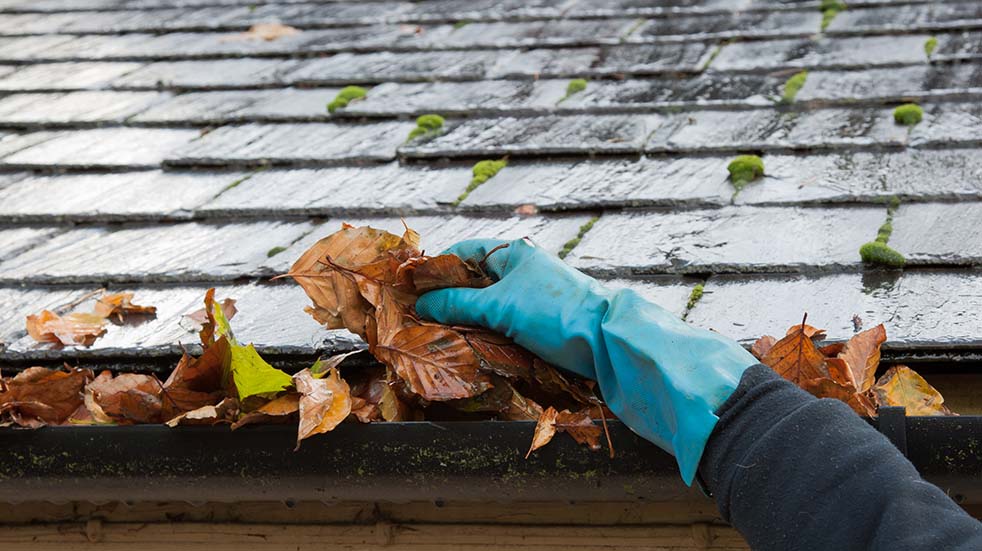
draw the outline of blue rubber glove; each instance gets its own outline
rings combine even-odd
[[[676,456],[684,482],[691,485],[708,439],[718,419],[715,412],[734,391],[744,370],[758,361],[734,341],[712,332],[692,327],[673,314],[627,290],[612,291],[527,240],[516,240],[487,257],[487,270],[496,283],[484,289],[455,288],[432,291],[420,297],[415,307],[420,316],[445,324],[483,326],[504,334],[550,363],[598,382],[604,399],[615,415],[636,433]],[[467,260],[481,261],[489,251],[506,242],[495,240],[472,240],[458,243],[446,251]]]

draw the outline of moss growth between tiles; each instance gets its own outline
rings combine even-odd
[[[918,105],[914,103],[908,103],[896,107],[893,113],[894,119],[897,124],[908,126],[913,126],[921,122],[923,115],[923,109]]]
[[[804,85],[808,75],[808,71],[802,71],[792,76],[785,82],[782,97],[782,103],[793,103],[797,94]]]
[[[585,90],[588,85],[588,81],[584,79],[573,79],[568,84],[566,88],[566,94],[561,99],[557,101],[557,105],[566,100],[572,96]]]
[[[926,54],[929,59],[935,50],[938,44],[938,40],[936,36],[932,36],[926,40],[924,46],[924,50]]]
[[[756,155],[741,155],[732,160],[727,167],[730,177],[731,183],[738,194],[748,184],[764,175],[764,164],[762,159]]]
[[[695,306],[702,297],[704,292],[704,283],[699,283],[694,287],[690,293],[682,319],[686,319],[688,315],[690,310]]]
[[[272,257],[277,255],[285,251],[286,247],[281,246],[277,246],[272,248],[267,252],[267,257]]]
[[[821,30],[825,31],[829,25],[840,12],[847,9],[847,5],[842,0],[822,0],[820,6],[820,10],[822,13]]]
[[[441,132],[444,124],[445,120],[442,116],[435,114],[426,114],[418,117],[416,121],[417,126],[408,135],[407,142],[419,137],[435,135]]]
[[[582,239],[592,228],[599,219],[599,217],[595,216],[581,226],[576,237],[566,242],[558,254],[559,258],[564,258],[580,243]]]
[[[861,246],[860,253],[863,263],[891,268],[902,268],[906,262],[905,256],[887,245],[893,229],[892,224],[894,213],[899,206],[899,198],[892,198],[887,210],[887,216],[885,221],[878,230],[876,239]]]
[[[454,203],[454,207],[458,205],[466,199],[469,194],[475,190],[481,185],[496,175],[502,169],[507,165],[507,159],[501,159],[499,160],[483,160],[476,163],[472,169],[472,178],[469,184],[465,190],[457,199]]]
[[[352,101],[363,99],[367,94],[367,90],[359,86],[345,86],[327,106],[327,110],[331,113],[333,113],[337,110],[345,107]]]
[[[472,23],[470,20],[461,20],[454,23],[453,26],[454,29],[460,29]]]

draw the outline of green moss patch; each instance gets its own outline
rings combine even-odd
[[[692,290],[686,305],[686,311],[682,318],[687,317],[688,313],[698,302],[702,298],[704,291],[704,284],[699,282]]]
[[[461,20],[454,23],[453,26],[454,29],[460,29],[472,23],[471,22],[470,20]]]
[[[277,255],[285,251],[286,247],[281,246],[277,246],[272,248],[267,252],[267,257],[272,257]]]
[[[781,100],[785,103],[793,103],[797,94],[804,85],[808,75],[808,71],[802,71],[788,78],[789,79],[785,82]]]
[[[841,0],[822,0],[819,8],[822,13],[821,30],[825,31],[829,25],[840,12],[847,9],[846,3]]]
[[[588,81],[584,79],[572,79],[568,84],[566,89],[566,93],[557,103],[561,103],[570,97],[585,90],[588,85]]]
[[[422,136],[430,136],[438,134],[442,132],[443,127],[445,120],[442,116],[435,114],[428,114],[419,116],[416,121],[417,125],[410,133],[407,139],[409,141]]]
[[[456,206],[465,200],[469,194],[475,190],[481,185],[496,175],[502,169],[508,164],[506,159],[498,160],[483,160],[476,163],[472,169],[472,178],[467,188],[457,199],[454,204]]]
[[[746,185],[764,175],[764,164],[761,158],[756,155],[741,155],[732,160],[727,167],[730,177],[731,183],[738,192],[742,190]]]
[[[558,254],[559,258],[564,258],[579,244],[586,233],[588,233],[599,219],[599,217],[594,217],[582,225],[581,226],[576,237],[566,242]]]
[[[925,41],[924,48],[925,53],[929,58],[933,54],[938,44],[938,40],[936,37],[932,36]]]
[[[865,243],[860,249],[860,255],[864,263],[882,266],[890,268],[902,268],[907,261],[903,255],[886,244],[879,241]]]
[[[345,107],[352,101],[358,100],[367,96],[367,90],[359,86],[348,86],[343,88],[327,106],[327,110],[331,113],[333,113],[337,110]]]
[[[895,122],[902,125],[909,126],[913,126],[921,122],[923,117],[923,110],[919,105],[912,103],[908,103],[896,107],[893,114]]]

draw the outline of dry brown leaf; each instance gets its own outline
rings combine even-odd
[[[876,408],[872,401],[865,395],[857,392],[851,382],[841,383],[828,378],[803,380],[800,387],[819,398],[833,398],[844,402],[860,415],[868,417],[876,416]]]
[[[808,333],[815,333],[804,323],[791,328],[786,336],[773,345],[766,355],[761,359],[762,363],[770,367],[783,377],[798,385],[804,380],[827,377],[827,373],[824,367],[825,357],[818,351]]]
[[[223,423],[231,423],[238,411],[238,403],[234,398],[226,397],[219,403],[215,405],[208,405],[192,410],[188,411],[169,420],[165,424],[171,427],[175,427],[179,425],[213,425]]]
[[[122,322],[124,317],[130,315],[137,315],[150,316],[156,314],[156,307],[152,306],[144,306],[133,304],[134,293],[123,292],[113,294],[105,295],[98,299],[93,309],[93,313],[104,318],[109,318],[115,316],[119,322]]]
[[[6,391],[0,392],[0,414],[7,416],[20,426],[35,428],[49,424],[62,424],[83,404],[82,392],[85,386],[93,377],[93,373],[87,369],[54,370],[42,367],[31,367],[5,381],[7,387]]]
[[[845,345],[837,357],[845,361],[849,367],[852,383],[861,392],[866,392],[872,387],[875,380],[875,373],[880,361],[880,347],[886,340],[886,332],[884,326],[880,325],[854,335]]]
[[[429,258],[413,270],[412,275],[414,285],[417,293],[424,293],[430,290],[451,287],[483,288],[488,286],[492,283],[491,279],[466,263],[455,255],[449,254]]]
[[[196,359],[185,353],[177,365],[163,385],[161,400],[162,404],[162,418],[167,421],[180,414],[215,404],[226,395],[222,385],[225,364],[228,360],[228,340],[221,338],[206,349],[202,356]]]
[[[491,387],[490,377],[478,371],[478,361],[472,349],[459,333],[436,326],[417,326],[405,328],[394,336],[388,345],[377,347],[376,356],[385,363],[394,367],[395,371],[408,385],[411,390],[428,400],[441,401],[470,397],[481,393]]]
[[[270,424],[271,423],[282,423],[292,420],[299,411],[299,406],[300,394],[295,392],[287,392],[256,409],[241,416],[231,427],[234,430],[246,425],[258,423]]]
[[[569,434],[580,444],[585,444],[595,451],[600,449],[600,445],[599,440],[602,433],[602,428],[594,423],[588,411],[572,412],[566,410],[558,414],[555,422],[556,428]]]
[[[181,316],[191,321],[196,325],[195,331],[200,332],[209,321],[213,324],[214,320],[210,319],[209,312],[204,308],[203,308]],[[237,312],[236,304],[236,300],[230,298],[226,298],[219,302],[227,320],[231,320]],[[214,301],[213,292],[210,299]]]
[[[828,358],[833,358],[837,356],[845,347],[845,342],[839,342],[837,343],[833,343],[820,347],[819,350],[822,354]]]
[[[297,390],[300,394],[299,407],[300,420],[298,430],[296,450],[300,447],[301,441],[315,434],[321,434],[332,430],[351,414],[352,404],[349,385],[339,375],[337,370],[333,369],[322,379],[315,378],[308,368],[295,375],[293,379]]]
[[[900,406],[905,407],[907,416],[926,416],[955,415],[944,404],[944,399],[940,393],[916,372],[906,366],[898,365],[891,368],[879,378],[872,388],[873,393],[879,406]]]
[[[805,324],[801,324],[790,327],[786,333],[788,335],[798,331],[803,331],[806,337],[816,340],[821,340],[825,338],[826,334],[825,330],[821,329]]]
[[[260,23],[252,25],[246,32],[224,38],[223,41],[246,40],[254,40],[273,41],[285,37],[297,35],[301,33],[299,29],[279,23]]]
[[[28,333],[35,341],[71,345],[91,346],[98,337],[105,333],[105,318],[96,314],[88,313],[72,313],[62,316],[48,310],[42,310],[39,314],[27,316],[26,329]]]
[[[532,442],[530,448],[525,457],[527,460],[532,452],[542,447],[550,442],[556,433],[556,428],[555,424],[559,413],[555,408],[550,407],[543,411],[539,418],[534,431]]]
[[[769,351],[778,340],[774,337],[769,335],[765,335],[757,339],[753,344],[750,351],[758,360],[762,359]]]
[[[108,371],[104,371],[85,387],[85,405],[96,420],[101,423],[133,424],[148,423],[159,423],[161,419],[162,404],[161,399],[162,384],[154,377],[150,375],[124,373],[114,377]]]

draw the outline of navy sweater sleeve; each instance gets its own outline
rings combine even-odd
[[[937,487],[923,480],[915,469],[891,443],[844,404],[835,400],[814,398],[761,364],[745,371],[737,390],[718,411],[720,419],[704,453],[699,473],[716,499],[722,517],[740,531],[754,550],[816,549],[909,550],[919,549],[982,550],[982,525],[963,511]]]

